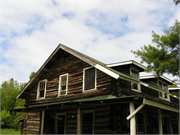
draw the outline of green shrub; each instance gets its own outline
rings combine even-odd
[[[1,110],[1,126],[4,127],[10,127],[11,124],[11,120],[12,118],[9,112],[9,110],[8,112],[5,108],[4,110]]]

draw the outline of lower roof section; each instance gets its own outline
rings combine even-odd
[[[72,103],[70,104],[74,103],[78,103],[93,102],[93,103],[97,101],[105,101],[109,100],[107,101],[113,100],[114,103],[114,101],[118,102],[116,101],[122,101],[117,99],[127,99],[131,98],[142,97],[142,95],[128,95],[130,96],[123,94],[119,97],[114,95],[108,94],[109,95],[104,95],[93,97],[79,99],[73,100],[64,101],[51,103],[42,104],[36,105],[32,105],[28,107],[25,108],[15,109],[10,110],[13,112],[25,112],[32,111],[34,109],[44,109],[42,108],[48,109],[45,107],[49,106],[50,109],[51,106],[58,105],[67,104]]]
[[[104,103],[112,104],[117,103],[128,102],[132,101],[131,102],[139,100],[141,103],[143,99],[146,99],[146,101],[152,101],[150,102],[143,103],[145,104],[153,106],[159,108],[167,110],[172,110],[174,107],[175,113],[177,110],[178,109],[177,105],[174,104],[170,102],[161,101],[157,101],[157,99],[148,97],[144,95],[139,94],[135,95],[130,95],[122,94],[121,96],[117,96],[109,94],[108,95],[104,95],[92,97],[79,99],[64,101],[50,103],[35,105],[30,105],[30,106],[25,108],[15,109],[9,110],[12,112],[22,112],[35,111],[39,111],[44,109],[47,110],[54,108],[69,107],[71,107],[71,105],[80,105],[80,104],[84,105],[88,104],[89,106],[89,103],[95,105],[95,104]],[[164,109],[167,108],[169,109]],[[165,108],[162,108],[163,107]]]

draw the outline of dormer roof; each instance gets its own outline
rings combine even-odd
[[[171,81],[171,80],[165,77],[160,75],[161,76],[152,75],[148,75],[150,76],[141,76],[140,79],[142,81],[148,79],[153,79],[151,78],[156,79],[160,79],[164,81],[169,85],[175,84]]]
[[[167,88],[171,91],[176,91],[180,90],[180,88],[178,87],[174,88]]]
[[[133,60],[128,60],[130,61],[119,62],[117,63],[107,64],[107,66],[113,68],[111,67],[116,67],[126,65],[132,65],[136,66],[139,70],[141,72],[145,70],[146,68],[146,67],[139,63]]]

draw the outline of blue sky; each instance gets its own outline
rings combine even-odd
[[[112,63],[133,60],[140,62],[140,59],[135,57],[131,52],[131,50],[137,50],[145,45],[152,44],[152,30],[159,34],[163,34],[163,30],[168,28],[174,24],[179,15],[178,6],[174,5],[173,0],[106,0],[87,0],[83,1],[77,0],[65,0],[67,1],[58,0],[1,0],[1,16],[0,27],[1,31],[0,40],[1,47],[0,52],[1,55],[0,64],[1,71],[0,84],[4,81],[13,78],[21,83],[28,82],[30,73],[33,71],[37,71],[57,46],[60,43],[90,56],[107,64]],[[174,79],[171,75],[165,75],[164,76]]]

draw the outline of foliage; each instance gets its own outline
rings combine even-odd
[[[13,128],[12,127],[15,129],[18,129],[20,123],[16,121],[19,119],[23,117],[24,115],[25,117],[25,114],[20,112],[21,113],[18,113],[14,114],[16,113],[10,114],[8,110],[4,109],[5,110],[1,110],[1,127],[4,128],[11,128],[9,127]]]
[[[172,85],[168,85],[168,88],[178,88],[178,85],[176,84]]]
[[[6,127],[10,125],[11,123],[11,115],[9,114],[9,110],[8,112],[5,108],[4,110],[1,110],[1,126]]]
[[[153,37],[152,41],[157,44],[157,46],[147,45],[149,46],[144,45],[144,47],[141,47],[141,50],[133,51],[132,50],[130,51],[136,55],[136,57],[141,57],[141,63],[145,63],[144,62],[148,64],[146,72],[152,72],[152,71],[157,75],[161,75],[164,73],[173,74],[171,75],[180,77],[179,72],[179,30],[180,22],[179,22],[176,20],[175,24],[167,30],[164,30],[164,35],[161,35],[161,36],[157,34],[153,31],[152,37]]]
[[[0,87],[1,95],[1,107],[2,111],[4,109],[10,110],[8,109],[13,109],[15,107],[16,103],[16,97],[19,92],[19,88],[20,88],[18,83],[15,79],[15,82],[12,77],[9,81],[6,81],[1,84],[1,89]]]
[[[30,81],[32,78],[35,74],[35,72],[31,72],[30,76],[29,77]]]
[[[22,108],[24,105],[25,101],[22,99],[16,99],[16,97],[20,91],[21,89],[24,85],[23,83],[21,84],[20,84],[15,80],[12,78],[8,81],[4,81],[1,85],[0,89],[1,93],[1,124],[2,126],[7,128],[8,127],[12,127],[17,128],[19,124],[17,121],[17,119],[22,117],[23,115],[23,113],[15,113],[9,114],[9,110],[16,108]]]
[[[180,3],[180,0],[173,0],[176,5],[179,3]]]
[[[21,132],[14,129],[1,129],[1,134],[7,134],[5,135],[10,134],[19,134],[20,135],[21,133]]]

